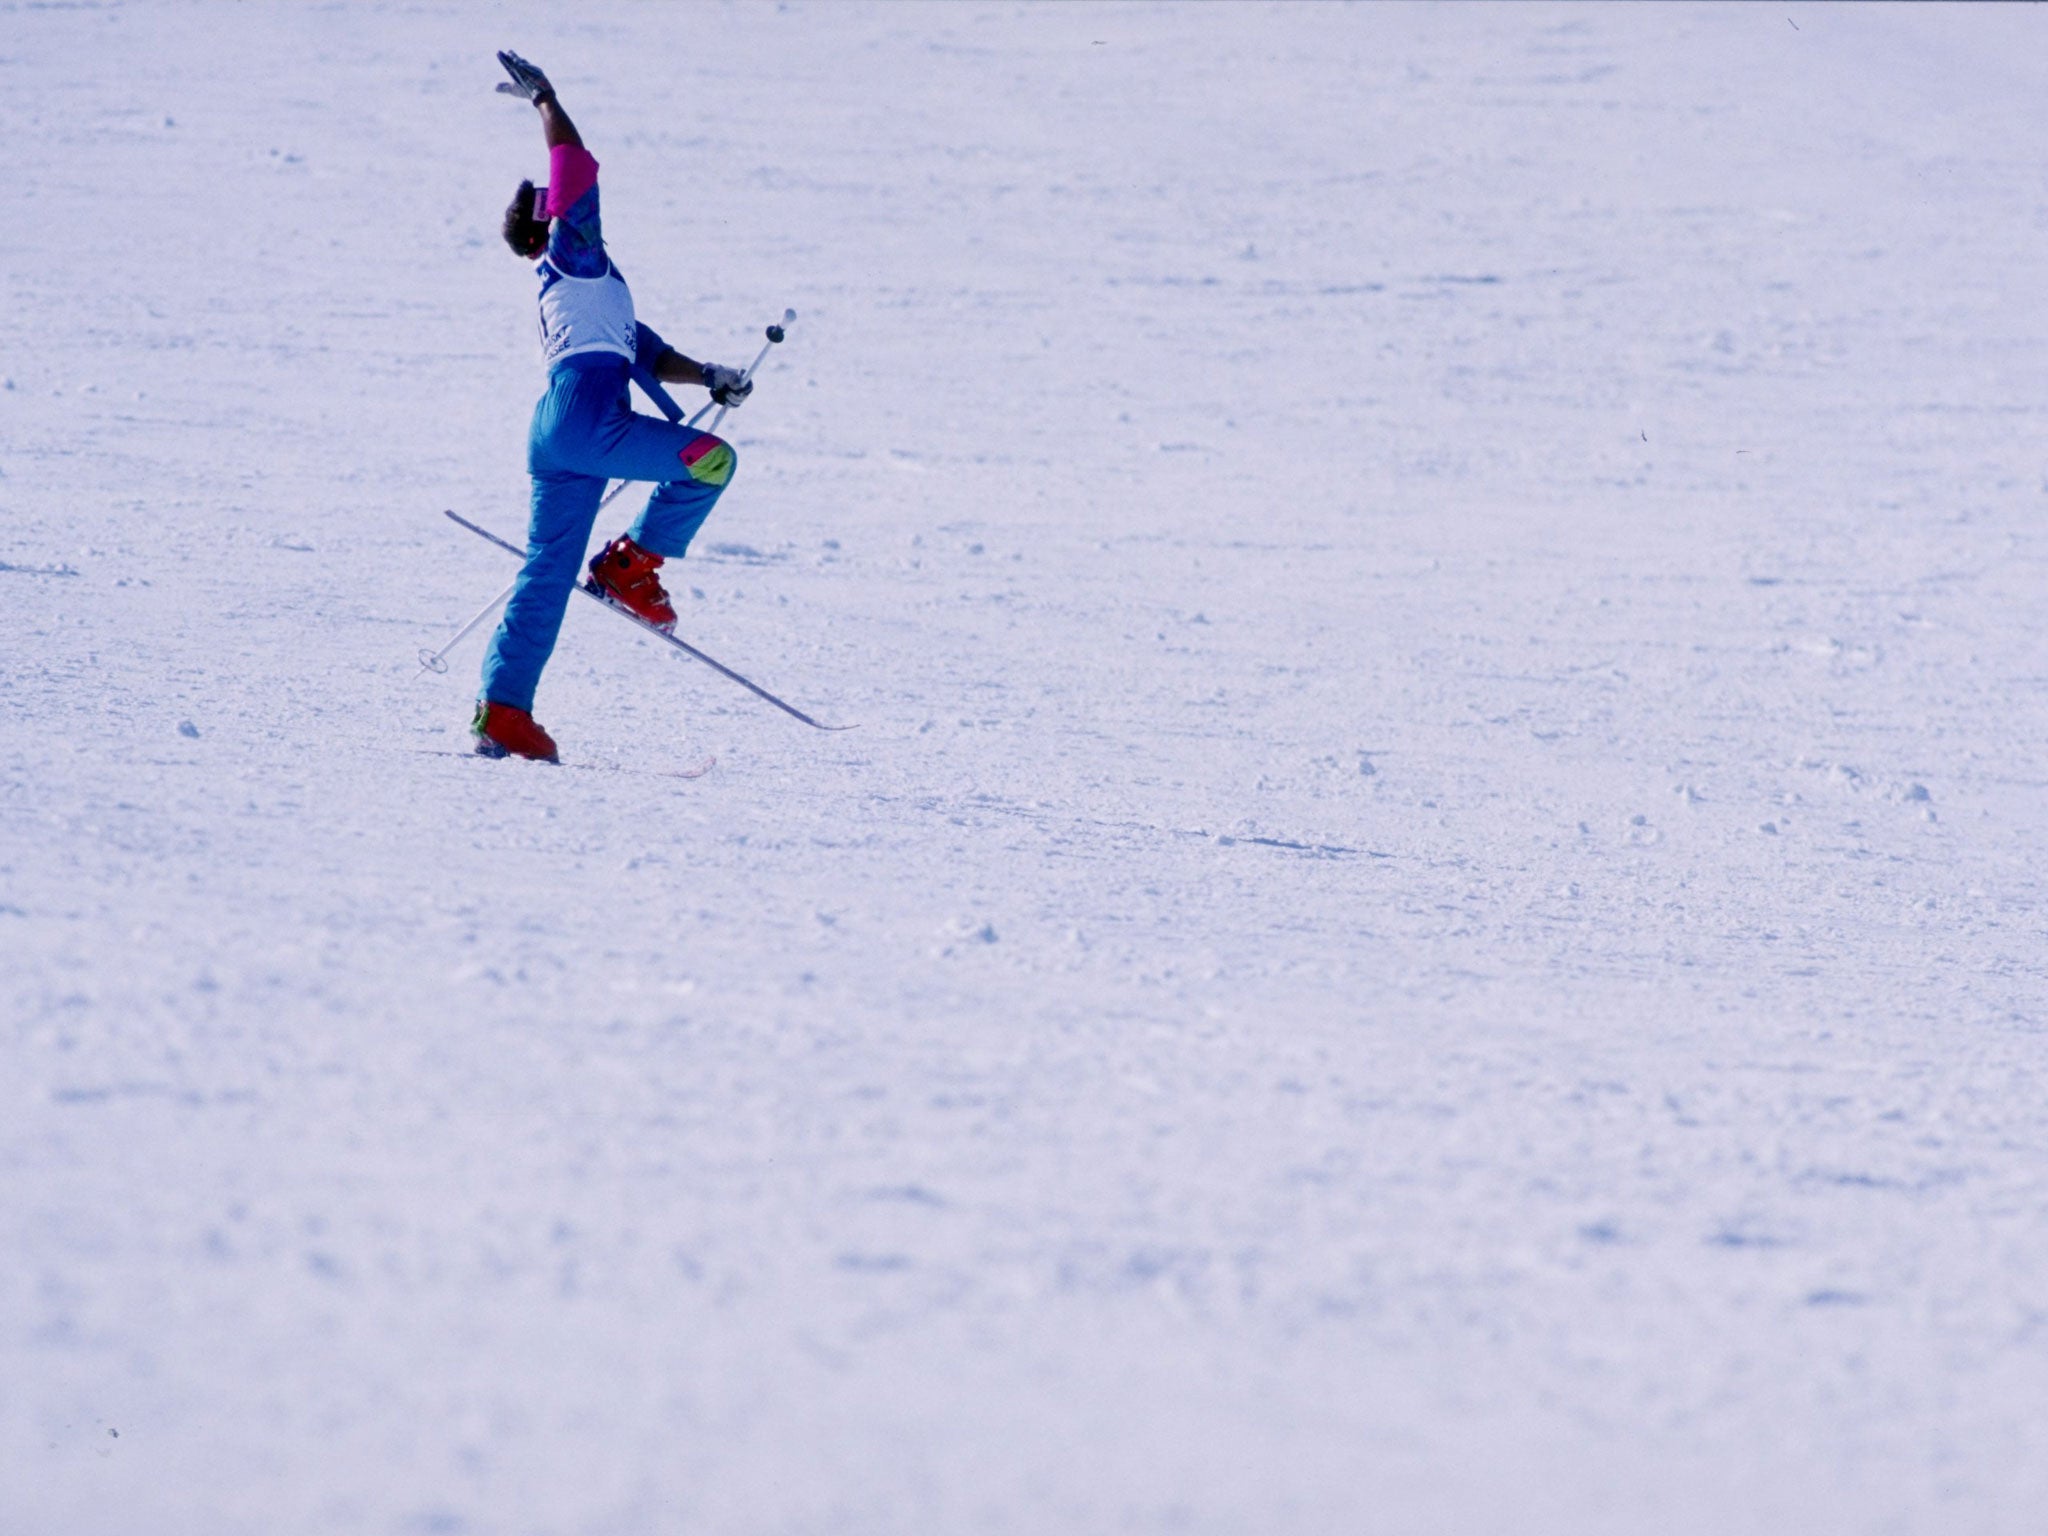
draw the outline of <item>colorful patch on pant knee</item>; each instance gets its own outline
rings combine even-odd
[[[703,484],[722,486],[729,482],[735,465],[735,456],[731,448],[722,440],[706,435],[679,452],[679,457],[694,481]]]

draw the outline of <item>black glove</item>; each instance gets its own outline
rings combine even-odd
[[[705,386],[709,391],[713,401],[723,407],[736,407],[752,394],[753,382],[740,371],[716,364],[706,363],[701,365]]]
[[[497,58],[511,78],[510,83],[501,83],[496,88],[499,92],[521,96],[537,105],[543,100],[554,95],[553,89],[544,72],[510,51],[499,51]]]

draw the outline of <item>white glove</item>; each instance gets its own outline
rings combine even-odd
[[[705,386],[709,391],[713,401],[723,407],[737,407],[751,394],[754,383],[739,370],[711,363],[701,364]]]
[[[517,95],[537,104],[545,97],[550,97],[555,93],[543,71],[510,51],[499,51],[497,58],[511,78],[510,83],[500,83],[496,89],[503,93]]]

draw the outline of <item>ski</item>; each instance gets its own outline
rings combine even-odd
[[[857,728],[851,725],[829,725],[819,721],[688,643],[604,598],[586,583],[579,583],[575,590],[617,616],[634,624],[683,653],[706,665],[807,726],[823,731],[841,731]],[[450,510],[443,514],[455,523],[523,560],[525,551],[504,538]]]
[[[695,780],[708,774],[716,765],[716,756],[707,757],[687,768],[676,770],[642,769],[619,764],[594,762],[559,761],[547,765],[581,771],[620,774],[637,777],[651,777],[681,780]],[[503,760],[472,752],[460,752],[448,749],[416,748],[416,752],[420,755],[493,763]]]

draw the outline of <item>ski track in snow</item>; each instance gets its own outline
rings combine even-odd
[[[0,117],[14,156],[0,381],[0,1529],[16,1533],[2031,1532],[2048,1506],[2042,789],[2048,784],[2041,132],[2048,19],[2035,9],[507,7],[108,5],[0,5]],[[534,367],[528,278],[495,235],[506,192],[541,164],[533,121],[490,90],[503,46],[544,63],[605,167],[607,232],[647,319],[688,352],[741,361],[785,303],[803,320],[730,427],[742,467],[695,555],[669,570],[686,639],[853,733],[821,738],[599,614],[571,611],[537,713],[592,774],[460,761],[477,638],[440,678],[409,674],[503,578],[503,560],[439,514],[517,527]]]

